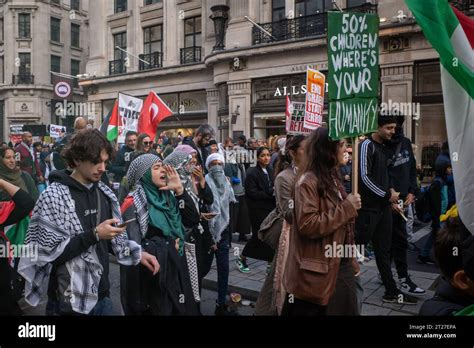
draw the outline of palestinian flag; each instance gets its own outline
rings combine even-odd
[[[413,13],[425,36],[440,56],[442,85],[443,91],[445,115],[455,184],[457,205],[460,217],[470,232],[474,234],[474,162],[471,157],[474,152],[474,106],[473,102],[474,94],[474,20],[449,5],[448,0],[432,0],[428,1],[412,0],[406,0],[407,5]]]
[[[120,120],[118,106],[118,101],[116,101],[110,115],[109,120],[107,127],[107,131],[106,136],[109,141],[113,141],[118,137],[119,133]]]

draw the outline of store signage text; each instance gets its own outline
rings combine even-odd
[[[298,95],[306,95],[307,89],[305,84],[304,84],[300,86],[291,86],[289,89],[288,86],[278,87],[274,93],[274,97],[281,97],[289,95],[291,96]]]

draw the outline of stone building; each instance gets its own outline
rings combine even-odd
[[[66,113],[57,112],[58,101],[53,98],[52,71],[74,76],[85,71],[89,49],[88,14],[89,0],[1,0],[0,5],[0,139],[8,140],[10,126],[27,125],[71,124],[77,114],[66,115]],[[73,90],[73,102],[87,101],[76,80]]]

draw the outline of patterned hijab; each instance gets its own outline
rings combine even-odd
[[[164,164],[169,165],[176,169],[179,175],[184,188],[187,192],[192,198],[195,204],[198,211],[199,211],[199,199],[197,189],[194,184],[192,176],[191,176],[193,168],[190,168],[189,165],[192,159],[192,154],[197,152],[191,146],[187,145],[179,145],[163,162]]]
[[[179,238],[182,244],[184,237],[184,229],[181,221],[181,217],[176,199],[170,191],[160,191],[152,181],[152,166],[156,163],[161,161],[158,157],[152,154],[146,154],[137,158],[131,163],[127,174],[128,180],[131,186],[136,186],[132,194],[139,219],[139,223],[142,236],[145,236],[149,225],[153,226],[161,230],[164,236],[171,237],[175,239]]]

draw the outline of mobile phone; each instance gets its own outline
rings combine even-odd
[[[132,218],[132,219],[125,221],[121,224],[117,225],[118,228],[121,228],[126,226],[130,223],[136,221],[136,218]]]

